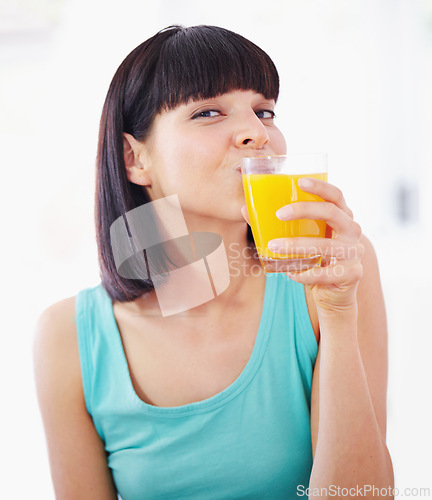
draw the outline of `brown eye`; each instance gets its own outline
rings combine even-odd
[[[201,118],[211,118],[217,116],[218,116],[222,113],[218,110],[214,110],[210,109],[211,110],[207,110],[201,111],[192,116],[192,119]]]
[[[258,118],[263,119],[274,119],[276,115],[275,115],[274,111],[270,110],[260,110],[255,112]]]

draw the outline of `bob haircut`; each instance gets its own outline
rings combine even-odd
[[[151,201],[144,187],[128,182],[123,151],[123,132],[130,134],[138,141],[143,141],[148,137],[155,116],[163,110],[170,110],[190,101],[214,97],[235,90],[252,90],[276,101],[279,93],[279,78],[275,65],[265,52],[247,39],[231,31],[219,27],[202,25],[192,27],[172,26],[162,30],[133,50],[120,65],[112,80],[104,104],[100,123],[96,171],[95,215],[98,255],[102,284],[113,301],[125,302],[133,300],[154,288],[152,279],[128,279],[120,276],[116,267],[110,239],[110,227],[115,220],[122,216],[129,231],[125,214],[129,211]],[[253,244],[252,235],[248,226],[248,240]]]

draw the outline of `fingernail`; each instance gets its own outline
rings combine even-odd
[[[277,211],[276,210],[276,215],[279,219],[283,219],[288,218],[293,214],[293,210],[291,206],[285,206],[283,207]]]
[[[313,184],[313,183],[310,179],[306,178],[300,178],[298,182],[300,187],[303,188],[311,188]]]

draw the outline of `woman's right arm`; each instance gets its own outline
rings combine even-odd
[[[106,454],[103,443],[96,431],[92,420],[86,409],[82,387],[81,374],[75,318],[75,298],[69,298],[53,305],[44,311],[38,321],[34,343],[34,359],[36,386],[47,442],[52,478],[57,500],[102,500],[117,499],[113,480],[107,462]]]

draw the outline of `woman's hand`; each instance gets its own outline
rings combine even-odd
[[[278,218],[282,220],[314,219],[319,220],[325,220],[332,230],[332,238],[279,238],[270,241],[268,246],[271,251],[284,254],[311,255],[323,255],[322,267],[295,273],[287,273],[290,278],[311,288],[317,307],[319,312],[339,312],[357,308],[356,295],[357,287],[363,272],[361,260],[364,253],[364,247],[360,241],[362,233],[359,224],[353,220],[353,215],[346,203],[341,191],[331,184],[314,178],[299,179],[299,185],[302,190],[320,196],[325,202],[298,202],[282,207],[277,213]]]

